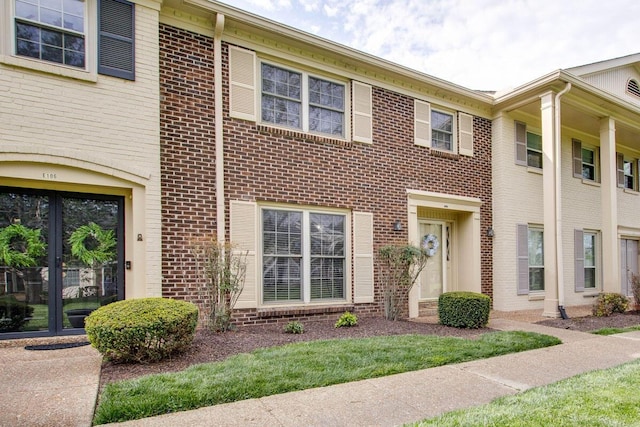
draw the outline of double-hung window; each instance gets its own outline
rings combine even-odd
[[[529,291],[535,292],[536,291],[544,291],[544,262],[543,239],[543,230],[539,228],[529,227],[528,232],[528,248],[529,270]]]
[[[597,284],[596,263],[596,233],[584,231],[583,235],[584,253],[584,289],[595,289]]]
[[[0,55],[0,61],[11,64],[84,80],[95,81],[97,74],[106,75],[135,81],[135,3],[127,0],[1,0],[8,2],[9,8],[0,7],[1,29],[6,22],[11,38],[10,55]]]
[[[86,6],[84,0],[15,0],[15,51],[17,55],[70,66],[78,68],[85,68],[85,28]]]
[[[544,280],[544,237],[543,228],[540,226],[525,224],[517,224],[517,291],[518,295],[524,295],[544,291],[545,287]]]
[[[341,214],[265,208],[262,212],[262,284],[263,302],[268,303],[287,301],[311,302],[320,300],[345,299],[345,270],[346,266],[345,245],[345,236],[346,216]]]
[[[263,123],[268,123],[300,130],[306,132],[328,135],[341,138],[345,137],[345,88],[344,84],[313,76],[306,73],[287,69],[266,63],[261,63],[262,94],[261,99],[261,118]]]
[[[541,135],[530,131],[525,123],[516,121],[515,124],[515,144],[516,164],[541,169],[543,166],[543,154],[542,139]]]
[[[432,109],[431,112],[431,128],[432,148],[448,151],[454,151],[454,115],[452,114]]]
[[[635,190],[635,179],[634,162],[624,159],[623,162],[623,169],[624,179],[623,184],[626,189]]]
[[[596,181],[596,161],[595,150],[588,148],[582,147],[581,151],[582,159],[582,175],[583,179],[592,181]]]

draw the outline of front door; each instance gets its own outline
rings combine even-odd
[[[639,275],[638,262],[638,240],[621,239],[621,248],[620,252],[621,262],[621,292],[625,295],[632,295],[632,290],[631,281],[632,275]]]
[[[123,222],[122,197],[76,194],[47,191],[33,191],[0,187],[0,338],[66,334],[83,330],[85,316],[99,306],[123,298]]]
[[[427,264],[422,273],[419,281],[420,287],[420,291],[419,296],[420,300],[430,300],[437,299],[441,293],[446,292],[448,275],[447,266],[448,238],[449,226],[444,222],[421,222],[419,226],[420,227],[421,245],[428,253],[429,257]]]

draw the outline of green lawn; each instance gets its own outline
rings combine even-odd
[[[467,410],[456,411],[411,425],[415,427],[437,426],[442,427],[464,426],[521,427],[549,426],[562,427],[587,426],[591,427],[632,426],[640,426],[640,359],[614,368],[582,374],[550,385],[529,390],[520,394],[497,399],[489,404]]]
[[[632,326],[624,328],[604,328],[594,331],[590,332],[598,335],[604,335],[604,336],[617,334],[627,332],[636,331],[640,330],[640,325],[635,325],[637,326]]]
[[[417,335],[388,336],[359,339],[343,339],[297,343],[278,347],[257,350],[251,353],[238,355],[221,362],[198,365],[181,372],[153,375],[107,385],[100,398],[94,421],[98,424],[136,419],[212,405],[383,376],[555,345],[561,343],[556,337],[518,331],[487,333],[475,339]]]

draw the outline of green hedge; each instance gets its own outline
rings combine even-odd
[[[593,315],[598,317],[609,316],[616,312],[619,313],[623,313],[628,309],[629,303],[629,299],[624,295],[616,293],[600,293],[592,308]]]
[[[194,336],[198,317],[198,309],[194,304],[178,300],[158,298],[145,298],[120,301],[101,307],[93,312],[85,319],[85,331],[90,342],[106,359],[115,362],[149,362],[158,361],[172,354],[184,351],[190,346]]]
[[[486,326],[489,320],[490,306],[490,298],[482,294],[470,292],[448,292],[440,295],[438,302],[438,312],[440,323],[444,325],[460,328],[481,328]]]

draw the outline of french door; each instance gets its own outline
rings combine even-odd
[[[86,315],[100,306],[124,298],[123,249],[123,197],[5,188],[0,188],[0,338],[82,333]]]
[[[621,239],[621,248],[620,252],[621,266],[621,292],[625,295],[632,296],[632,287],[631,283],[632,275],[638,275],[639,273],[638,257],[639,253],[639,243],[637,240],[625,239]]]

